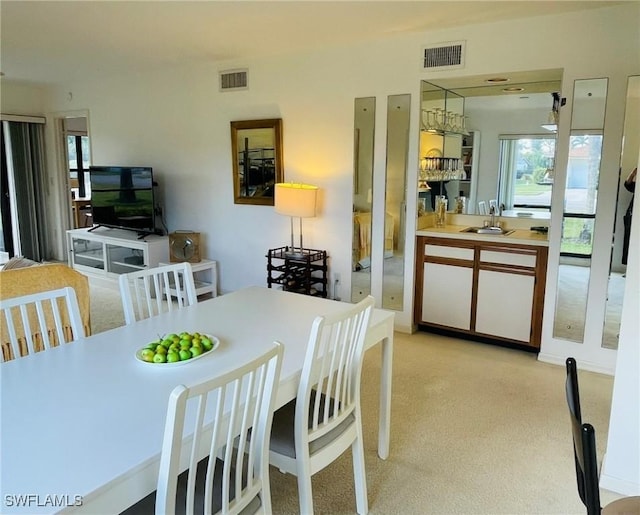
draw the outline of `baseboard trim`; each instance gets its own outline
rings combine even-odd
[[[579,368],[589,371],[612,376],[615,374],[615,369],[611,369],[607,367],[603,367],[601,364],[583,360],[584,359],[579,359]],[[540,352],[538,355],[538,360],[546,363],[565,366],[566,358],[561,356]]]
[[[611,492],[625,496],[640,496],[640,483],[634,483],[634,482],[612,476],[606,474],[606,463],[607,455],[605,453],[601,470],[599,487],[605,489]]]

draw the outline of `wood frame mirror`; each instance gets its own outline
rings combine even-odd
[[[232,158],[234,193],[234,203],[239,204],[274,205],[274,198],[275,184],[283,181],[282,123],[282,119],[265,119],[261,120],[231,121]]]

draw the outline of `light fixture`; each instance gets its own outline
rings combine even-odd
[[[296,183],[277,183],[275,186],[275,194],[274,207],[276,213],[291,217],[291,245],[284,254],[288,257],[299,258],[304,257],[303,245],[302,218],[311,217],[315,217],[316,204],[316,200],[318,188],[316,186]],[[294,237],[293,218],[297,216],[300,220],[300,244],[298,250],[294,245]]]
[[[544,129],[555,133],[557,130],[559,115],[559,108],[561,104],[559,92],[552,93],[553,101],[552,109],[549,113],[547,119],[547,123],[540,125]]]
[[[503,92],[507,93],[520,92],[524,91],[524,87],[512,86],[511,87],[507,87],[502,89]]]
[[[510,79],[509,78],[501,77],[493,77],[495,78],[490,78],[485,80],[485,83],[492,84],[502,84],[510,81]]]

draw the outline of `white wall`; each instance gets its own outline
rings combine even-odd
[[[220,260],[222,291],[228,291],[252,284],[265,285],[265,250],[287,243],[288,220],[274,213],[271,207],[233,205],[229,126],[231,120],[283,117],[284,124],[284,151],[285,179],[315,183],[321,188],[319,217],[304,221],[307,245],[329,250],[332,270],[347,279],[350,271],[353,101],[355,97],[378,96],[378,106],[385,106],[388,94],[412,93],[413,107],[409,184],[415,183],[417,164],[417,103],[420,79],[529,69],[564,68],[569,88],[574,77],[609,76],[618,81],[626,80],[632,61],[628,37],[639,29],[632,23],[638,8],[637,4],[582,13],[466,27],[387,39],[365,45],[321,50],[312,55],[286,56],[251,62],[226,62],[218,68],[249,67],[249,91],[218,93],[216,64],[202,64],[138,75],[80,82],[56,88],[49,101],[49,110],[89,109],[94,163],[145,164],[153,166],[161,186],[161,197],[169,230],[187,228],[203,232],[208,257]],[[419,69],[421,45],[461,39],[467,40],[466,68],[462,70],[424,73]],[[375,191],[382,193],[384,162],[384,109],[378,109]],[[412,280],[407,274],[404,309],[397,317],[400,327],[409,328],[412,324]],[[407,241],[407,271],[413,271],[413,241]],[[415,212],[415,197],[408,195],[408,213]],[[571,39],[566,37],[567,27],[583,27],[572,31]],[[545,38],[538,38],[541,23],[545,28]],[[408,222],[409,235],[414,229],[414,220]],[[382,227],[377,228],[380,234],[372,239],[383,239]],[[374,268],[383,261],[372,258]]]
[[[640,354],[639,338],[640,330],[640,270],[637,265],[640,259],[640,223],[637,222],[640,211],[640,195],[634,195],[634,214],[636,220],[631,227],[631,239],[629,253],[629,262],[636,265],[627,267],[627,273],[620,336],[621,345],[618,351],[606,452],[602,468],[600,485],[604,488],[627,495],[640,495],[640,376],[639,372]]]
[[[46,88],[43,86],[20,82],[12,82],[2,78],[0,81],[0,111],[4,114],[44,116],[45,112]]]

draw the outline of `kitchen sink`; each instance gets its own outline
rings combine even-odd
[[[483,234],[500,235],[505,236],[510,234],[514,232],[514,230],[507,230],[503,228],[499,227],[469,227],[460,231],[462,232],[472,233],[479,234]]]

